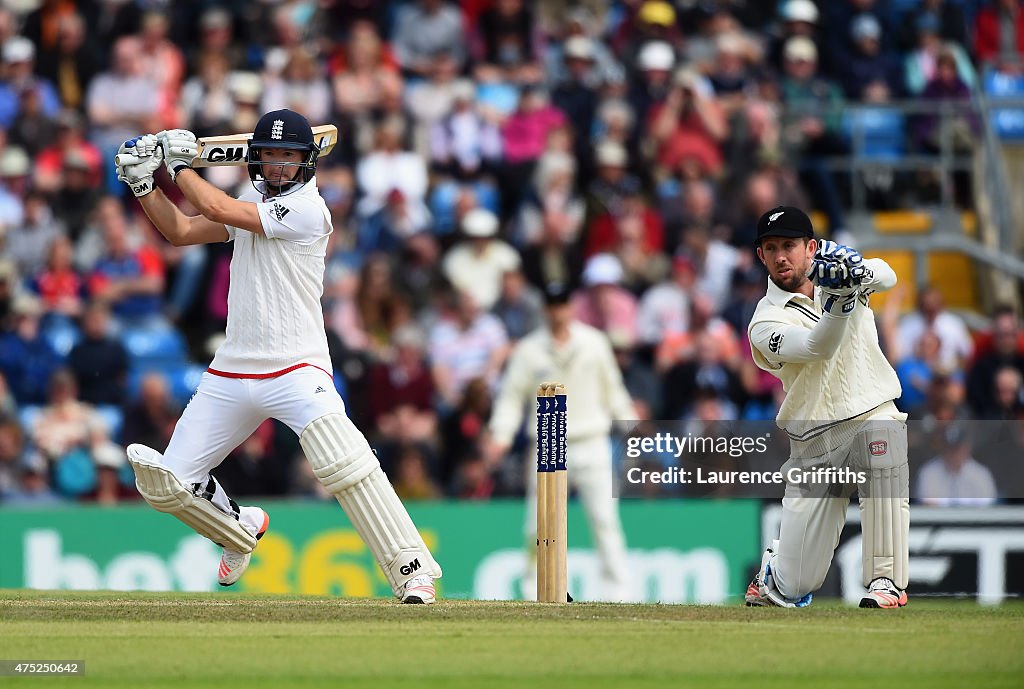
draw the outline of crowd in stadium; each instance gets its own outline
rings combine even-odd
[[[844,236],[849,181],[826,165],[829,157],[849,152],[844,105],[909,99],[969,101],[983,69],[1016,70],[1024,45],[1024,3],[938,0],[677,0],[391,0],[198,0],[43,0],[0,7],[0,501],[20,504],[72,500],[115,502],[135,494],[122,448],[135,441],[162,449],[224,329],[231,244],[174,248],[153,229],[113,170],[113,156],[122,140],[178,126],[202,136],[250,132],[262,112],[287,107],[340,129],[339,145],[319,163],[317,182],[335,220],[323,301],[338,389],[403,499],[522,494],[521,463],[513,456],[495,465],[482,449],[482,439],[509,346],[544,321],[543,287],[553,282],[571,286],[576,317],[606,332],[642,418],[772,419],[781,393],[779,382],[752,363],[745,328],[767,280],[752,248],[756,220],[780,203],[818,210],[832,236]],[[1024,419],[1024,336],[1012,307],[991,312],[991,332],[970,331],[934,289],[921,289],[915,305],[893,296],[877,314],[882,342],[904,385],[900,406],[915,419]],[[295,437],[282,425],[268,421],[224,462],[216,476],[236,495],[319,495]],[[928,202],[939,180],[923,178],[872,189],[875,208]],[[928,155],[937,151],[938,119],[925,112],[907,120],[907,150]],[[231,193],[250,183],[243,165],[205,169],[206,178]],[[977,118],[967,113],[954,124],[954,145],[968,148],[979,132]],[[185,203],[165,175],[157,178],[168,195]],[[956,203],[969,208],[972,194],[961,184]]]

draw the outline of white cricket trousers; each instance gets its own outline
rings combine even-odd
[[[851,497],[858,486],[853,484],[835,486],[827,496],[809,496],[798,486],[788,483],[783,500],[778,551],[772,559],[773,578],[778,589],[786,598],[795,599],[819,589],[827,574],[844,525]],[[862,429],[841,447],[827,454],[831,465],[865,472],[869,484],[871,480],[873,459],[869,451],[873,442],[886,442],[886,451],[895,458],[894,465],[906,467],[908,449],[905,416],[891,408],[869,418]],[[904,499],[902,521],[884,527],[895,530],[894,543],[885,544],[887,539],[865,534],[862,540],[865,586],[873,578],[883,576],[894,580],[901,588],[907,585],[893,570],[893,558],[906,560],[906,552],[883,552],[894,546],[902,551],[906,548],[909,525],[909,509]],[[790,460],[783,468],[784,473],[792,466],[807,466],[798,460]],[[862,509],[869,486],[860,486]]]
[[[583,506],[594,543],[601,563],[603,600],[614,601],[628,601],[634,598],[628,572],[625,539],[618,511],[618,499],[613,496],[613,466],[611,441],[607,435],[598,435],[582,440],[572,440],[567,443],[567,477],[569,486],[575,489]],[[528,551],[528,565],[522,583],[523,597],[529,600],[536,599],[536,539],[537,535],[536,486],[536,452],[527,452],[527,494],[524,529]]]
[[[326,414],[345,413],[344,403],[336,391],[332,378],[324,370],[311,366],[305,366],[276,377],[255,379],[224,377],[205,372],[196,391],[176,425],[168,446],[164,453],[164,463],[186,487],[198,483],[206,486],[211,482],[210,472],[221,464],[227,455],[244,441],[268,418],[278,419],[300,435],[308,424]],[[212,502],[227,513],[234,510],[223,488],[214,481]],[[239,520],[247,526],[259,528],[260,524],[249,524],[251,520],[263,518],[261,512],[242,507]]]

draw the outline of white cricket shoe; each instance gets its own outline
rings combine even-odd
[[[405,604],[431,604],[436,601],[434,580],[431,576],[426,574],[413,577],[406,583],[404,592],[401,601]]]
[[[241,553],[224,547],[218,570],[218,583],[222,586],[229,586],[237,582],[248,567],[251,557],[251,553]],[[263,517],[262,523],[255,536],[258,541],[264,534],[269,526],[269,515],[261,510]]]
[[[745,601],[748,606],[769,606],[791,608],[801,608],[809,606],[813,599],[813,595],[809,593],[797,599],[790,599],[784,596],[775,585],[771,569],[771,559],[778,547],[778,541],[776,538],[763,554],[761,566],[747,590]],[[752,589],[756,586],[756,592]]]
[[[867,592],[860,602],[859,608],[896,609],[907,605],[908,597],[905,590],[899,589],[891,579],[884,577],[878,577],[871,581]]]

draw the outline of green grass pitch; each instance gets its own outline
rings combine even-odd
[[[817,602],[806,610],[758,609],[668,605],[544,604],[497,602],[445,601],[433,606],[401,606],[390,601],[241,595],[0,591],[0,659],[85,660],[85,677],[0,677],[0,687],[44,687],[286,689],[296,687],[507,688],[561,687],[734,687],[765,688],[922,687],[1024,687],[1024,603],[1015,602],[994,608],[981,608],[972,601],[915,601],[901,611],[858,610],[833,601]]]

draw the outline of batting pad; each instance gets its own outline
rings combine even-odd
[[[127,449],[128,459],[135,472],[137,488],[146,501],[157,510],[171,514],[200,534],[224,548],[242,553],[250,553],[256,547],[257,539],[242,527],[236,518],[225,513],[206,499],[197,496],[187,489],[167,467],[163,466],[161,453],[141,444],[131,444]]]
[[[335,496],[359,534],[370,549],[389,582],[395,595],[401,597],[406,582],[414,576],[426,574],[439,579],[441,572],[383,471],[364,436],[344,414],[329,414],[312,421],[300,435],[300,443],[317,478]]]
[[[889,577],[901,590],[908,586],[909,533],[910,521],[909,496],[909,467],[907,461],[905,426],[890,421],[884,423],[881,429],[863,434],[867,438],[863,453],[863,467],[867,469],[867,481],[859,484],[862,537],[862,577],[865,587],[876,577]]]

